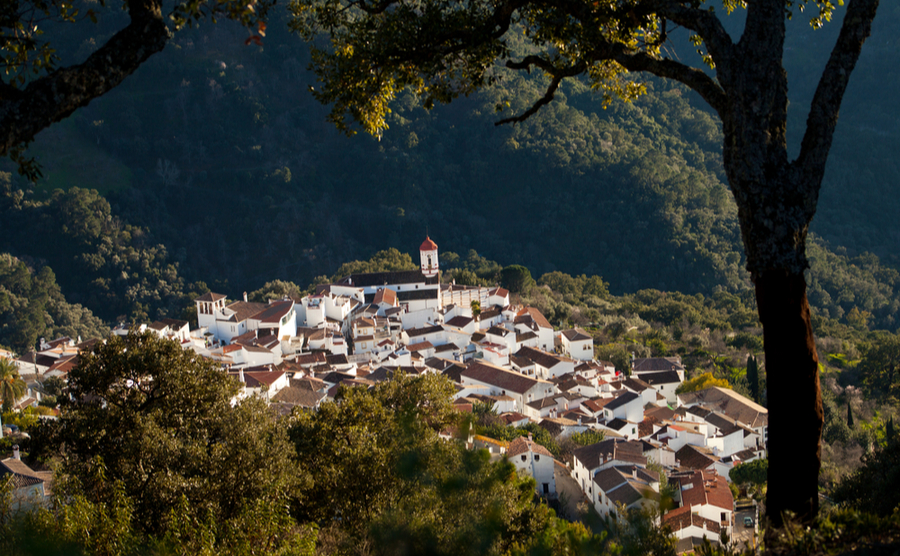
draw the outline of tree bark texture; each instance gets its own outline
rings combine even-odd
[[[131,20],[129,25],[117,33],[80,65],[60,68],[31,82],[21,91],[6,85],[0,98],[0,153],[5,154],[18,145],[30,142],[36,134],[53,123],[61,120],[118,85],[151,55],[162,50],[168,41],[170,34],[161,14],[161,0],[128,0],[127,5]]]

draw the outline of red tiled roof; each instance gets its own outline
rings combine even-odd
[[[553,458],[553,456],[543,445],[538,444],[524,436],[520,436],[509,443],[507,450],[507,456],[512,457],[529,451],[531,452]]]
[[[430,251],[437,250],[438,248],[437,244],[427,236],[423,242],[420,247],[420,251]]]

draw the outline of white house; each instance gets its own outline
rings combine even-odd
[[[680,497],[680,507],[689,509],[689,513],[693,514],[718,525],[719,530],[731,537],[733,530],[734,499],[725,477],[713,471],[704,471],[699,470],[671,474],[669,477],[670,483],[678,485],[676,500]],[[683,520],[678,513],[673,511],[674,516],[664,515],[664,522],[669,523],[676,518]],[[692,520],[689,527],[696,526]],[[719,537],[710,535],[710,540]],[[713,529],[707,523],[707,529]],[[679,525],[685,522],[679,521]],[[703,526],[701,522],[701,531]]]
[[[644,404],[641,396],[629,391],[624,392],[611,401],[605,404],[603,411],[603,417],[608,420],[617,418],[636,423],[643,421],[643,408]]]
[[[641,442],[627,441],[622,439],[614,438],[573,450],[573,466],[571,474],[584,493],[593,501],[594,495],[593,477],[598,471],[618,465],[646,467],[647,459],[643,454]]]
[[[656,472],[634,465],[608,467],[596,473],[592,479],[593,485],[591,497],[593,507],[602,516],[616,518],[619,511],[640,508],[649,509],[659,505],[659,476]]]
[[[550,498],[556,498],[557,493],[555,481],[554,466],[554,459],[551,453],[543,446],[532,441],[530,433],[528,437],[518,437],[509,443],[506,453],[508,460],[520,471],[534,478],[536,482],[536,489],[538,494]]]
[[[550,396],[558,391],[555,385],[549,382],[526,376],[516,372],[481,361],[472,361],[460,375],[462,386],[477,385],[489,386],[491,395],[508,395],[516,400],[516,411],[524,414],[526,404],[537,399]]]
[[[559,337],[560,344],[564,353],[570,358],[578,360],[592,360],[594,355],[593,350],[593,337],[581,328],[566,330],[560,332]]]
[[[534,362],[535,366],[534,371],[536,377],[547,379],[558,377],[574,372],[575,364],[573,360],[563,357],[558,356],[548,352],[530,347],[522,347],[519,351],[514,354],[518,357],[528,359]]]
[[[765,449],[767,441],[768,425],[768,413],[767,409],[744,397],[732,390],[718,387],[714,387],[694,392],[682,394],[677,396],[680,405],[687,407],[700,406],[727,416],[742,425],[754,431],[760,440],[760,449]]]
[[[48,493],[47,485],[52,481],[52,472],[35,472],[19,459],[18,446],[14,446],[13,457],[0,461],[0,481],[10,484],[12,497],[11,506],[12,511],[27,510],[46,502]]]
[[[553,327],[546,318],[538,309],[531,307],[524,307],[517,312],[514,321],[516,331],[524,333],[530,331],[535,332],[538,336],[538,347],[545,351],[550,351],[554,349],[555,345]]]

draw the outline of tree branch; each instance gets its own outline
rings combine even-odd
[[[732,55],[734,44],[718,17],[710,10],[687,7],[683,3],[672,0],[656,0],[647,3],[647,8],[654,10],[659,16],[694,32],[702,38],[710,54],[718,65],[725,65]]]
[[[170,35],[161,13],[161,0],[128,0],[127,5],[131,20],[129,25],[116,34],[82,64],[58,69],[28,84],[20,95],[12,95],[5,91],[0,99],[0,154],[6,154],[13,147],[30,141],[36,134],[50,125],[68,116],[78,108],[86,105],[93,99],[104,94],[119,84],[139,67],[148,57],[164,48]]]
[[[660,77],[669,78],[681,82],[698,93],[721,115],[727,107],[727,100],[726,95],[721,86],[711,77],[701,70],[667,58],[659,59],[642,52],[634,53],[628,53],[623,51],[613,59],[630,71],[645,71]]]
[[[533,106],[518,116],[498,120],[494,125],[498,126],[508,123],[521,123],[533,115],[541,108],[551,102],[562,80],[567,77],[572,77],[583,73],[587,68],[587,63],[581,62],[562,68],[556,67],[548,60],[532,55],[524,58],[521,62],[507,61],[506,66],[511,69],[530,71],[531,66],[539,67],[552,76],[551,82],[543,97],[537,100]]]
[[[839,109],[852,72],[858,60],[863,44],[871,32],[871,26],[879,4],[879,0],[850,0],[842,25],[840,33],[815,92],[807,122],[807,128],[801,144],[801,151],[794,165],[800,173],[813,172],[823,173],[828,153],[830,149],[838,117]]]

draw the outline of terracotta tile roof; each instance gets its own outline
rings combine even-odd
[[[314,408],[325,397],[324,393],[305,388],[290,386],[280,390],[276,395],[272,397],[272,402],[289,404],[309,408]]]
[[[313,352],[297,355],[294,361],[302,367],[307,368],[314,365],[324,363],[328,360],[325,352]]]
[[[483,362],[476,361],[469,365],[460,375],[465,377],[494,386],[501,389],[511,391],[519,394],[523,394],[539,383],[543,382],[550,386],[550,383],[529,377],[516,372],[512,371]]]
[[[373,303],[378,304],[385,304],[393,307],[398,304],[397,293],[393,290],[389,288],[380,288],[376,293],[373,299]]]
[[[517,412],[507,412],[499,415],[499,418],[503,420],[507,425],[511,425],[512,423],[517,422],[524,420],[529,420],[531,419],[527,416]]]
[[[601,412],[605,406],[616,398],[608,397],[610,398],[592,398],[581,403],[585,407],[593,413]]]
[[[679,395],[679,400],[685,405],[692,405],[697,404],[728,416],[751,428],[763,427],[768,425],[768,413],[767,409],[731,390],[718,387],[713,387],[698,391]]]
[[[47,478],[39,476],[39,472],[34,471],[20,460],[13,458],[8,458],[0,461],[0,476],[7,480],[11,480],[15,488],[19,488],[44,483]]]
[[[685,370],[679,357],[653,357],[649,358],[635,358],[632,369],[633,372],[667,371],[680,370]]]
[[[648,383],[638,378],[633,377],[629,377],[622,381],[623,386],[634,392],[640,393],[648,389],[652,389],[652,386]]]
[[[406,332],[409,337],[412,338],[434,333],[443,332],[443,326],[434,325],[432,326],[427,326],[420,328],[415,328],[407,330]]]
[[[573,457],[579,460],[586,469],[595,469],[607,460],[616,460],[628,463],[634,463],[646,466],[647,461],[643,453],[642,446],[639,442],[627,441],[616,438],[611,438],[592,445],[582,447],[573,451]]]
[[[644,498],[658,499],[659,496],[648,483],[653,482],[658,482],[658,477],[655,473],[643,470],[634,466],[614,466],[606,469],[596,474],[593,478],[593,482],[613,502],[627,507]]]
[[[734,500],[726,479],[714,471],[697,470],[690,472],[674,473],[669,478],[676,481],[680,484],[683,506],[688,507],[710,505],[728,511],[734,511]]]
[[[619,396],[618,396],[611,401],[605,405],[605,408],[614,410],[627,404],[628,403],[638,399],[641,397],[639,395],[633,392],[626,392]]]
[[[640,379],[651,385],[676,384],[681,383],[681,380],[677,372],[673,371],[662,371],[658,372],[646,372],[639,375]]]
[[[229,320],[236,322],[242,322],[250,318],[264,310],[267,306],[261,303],[238,301],[236,301],[226,306],[226,308],[234,313]]]
[[[553,327],[542,313],[538,309],[531,307],[526,307],[517,312],[514,322],[517,324],[531,322],[536,323],[539,327],[547,329],[552,329]]]
[[[554,456],[543,446],[538,444],[524,436],[520,436],[509,443],[506,453],[508,457],[513,457],[528,452],[530,452],[552,458]]]
[[[663,516],[663,522],[671,527],[673,532],[675,532],[694,526],[701,528],[705,527],[711,533],[711,537],[720,535],[720,523],[704,518],[698,514],[692,514],[690,506],[683,506],[674,510],[670,511]]]
[[[534,409],[538,409],[538,410],[549,407],[555,407],[559,404],[555,400],[550,397],[546,397],[527,403],[528,406]]]
[[[270,386],[283,377],[285,373],[280,371],[244,371],[244,377],[251,377],[260,383],[265,384]]]
[[[719,459],[709,453],[705,453],[703,449],[690,445],[685,445],[675,453],[675,457],[682,469],[699,470],[706,469],[713,465]]]
[[[657,424],[658,422],[655,418],[646,416],[645,413],[645,419],[638,424],[638,437],[643,438],[652,435],[654,431],[654,424]]]
[[[294,303],[292,300],[287,300],[283,301],[278,301],[271,303],[263,309],[250,317],[255,320],[258,320],[264,323],[277,323],[293,309]]]
[[[515,353],[516,356],[526,358],[545,368],[549,369],[563,362],[570,361],[566,358],[564,358],[533,347],[524,346]]]
[[[430,251],[437,250],[438,248],[437,244],[427,236],[423,242],[420,247],[420,251]]]
[[[419,351],[423,351],[434,348],[433,343],[427,341],[421,342],[414,344],[407,345],[407,349],[411,352]]]
[[[560,333],[569,341],[577,341],[590,340],[593,338],[586,331],[580,328],[576,328],[563,331]]]
[[[71,355],[73,356],[62,357],[58,359],[54,360],[54,362],[45,372],[45,374],[52,371],[58,371],[64,373],[70,372],[78,363],[80,359],[78,355]]]
[[[457,328],[463,328],[473,322],[475,320],[472,318],[459,315],[445,322],[445,326],[446,325]]]

